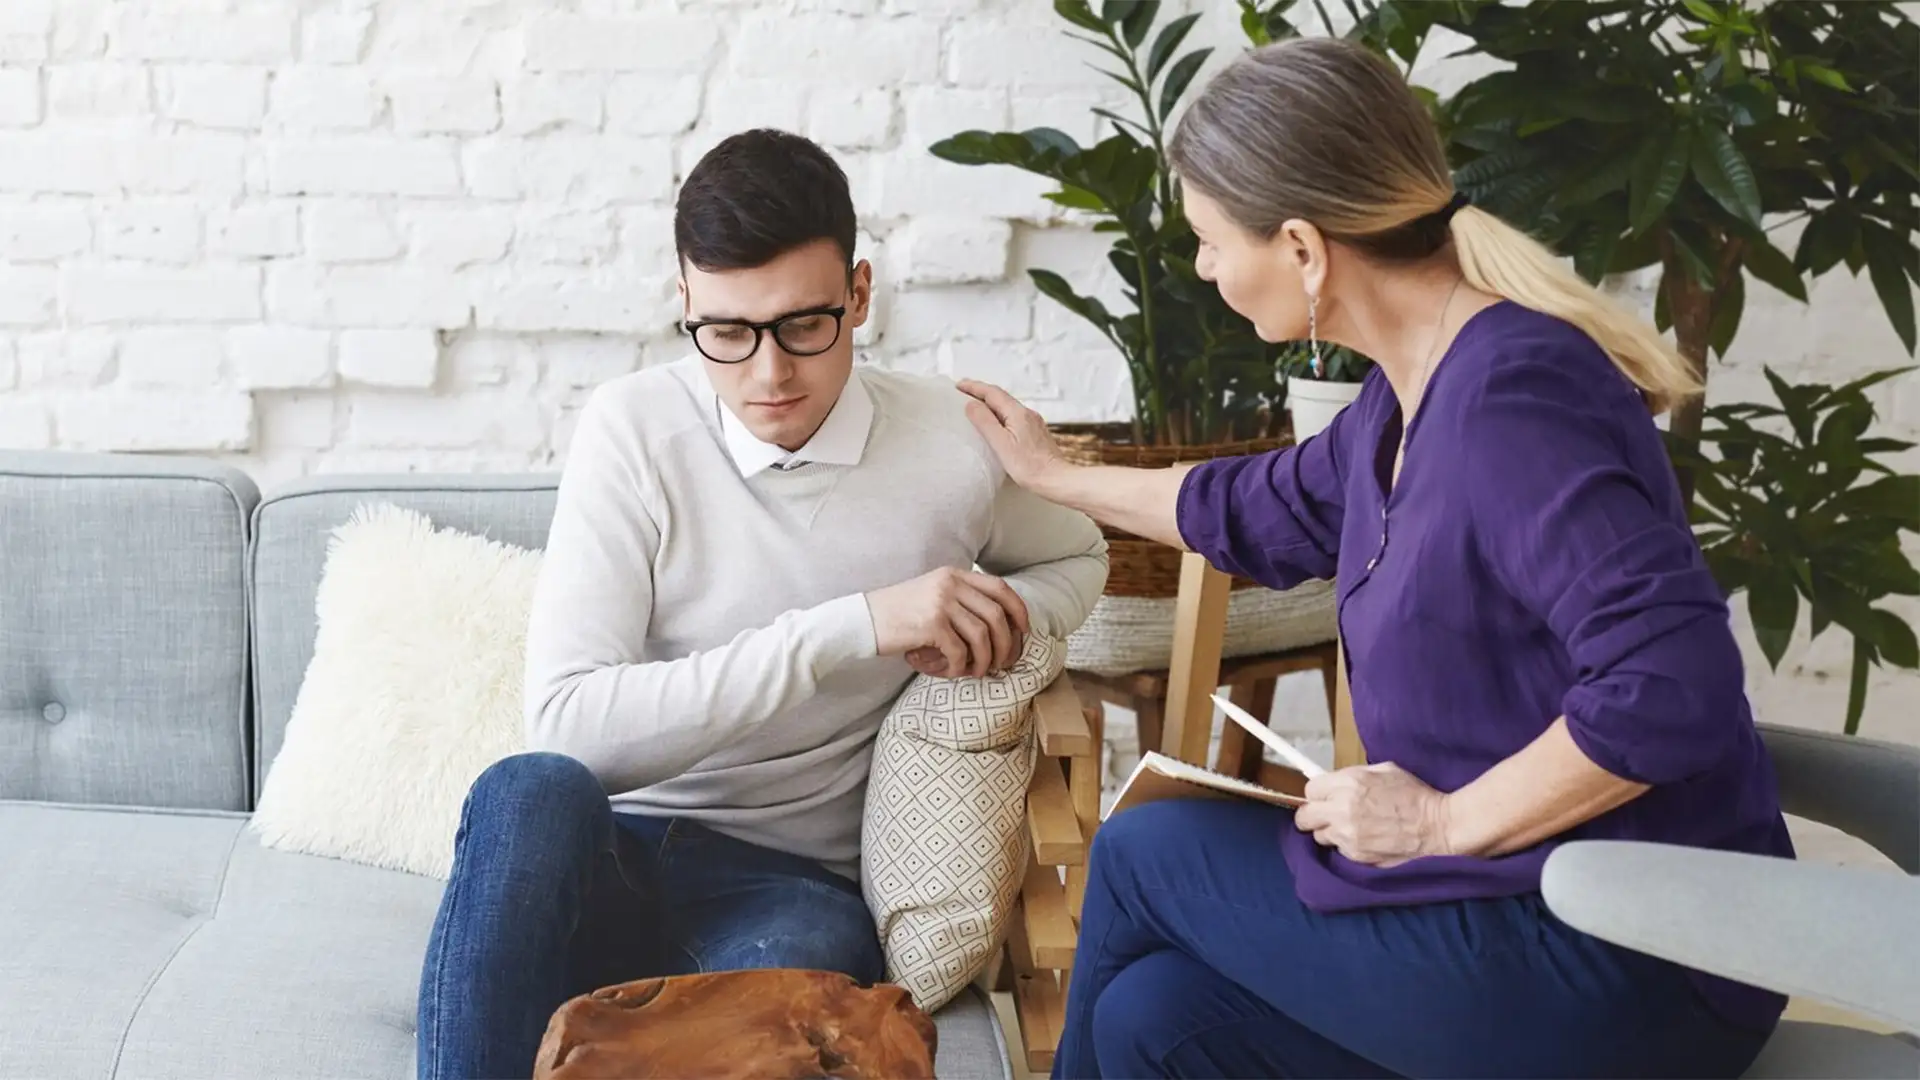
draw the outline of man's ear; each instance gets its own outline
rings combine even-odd
[[[873,283],[873,274],[870,262],[863,259],[854,266],[850,273],[850,299],[847,316],[850,325],[857,327],[864,325],[869,315],[872,297]]]

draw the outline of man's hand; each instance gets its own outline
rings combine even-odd
[[[904,655],[917,671],[939,677],[978,676],[1007,669],[1021,653],[1031,626],[1026,606],[1015,591],[1001,578],[943,567],[920,577],[866,594],[880,656]]]
[[[1446,796],[1392,763],[1338,769],[1311,779],[1303,790],[1308,803],[1295,811],[1295,827],[1313,834],[1318,843],[1338,849],[1342,855],[1358,863],[1390,867],[1417,857],[1453,853],[1448,833]]]

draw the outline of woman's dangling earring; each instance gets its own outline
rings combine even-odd
[[[1309,294],[1309,303],[1310,366],[1315,378],[1324,378],[1323,364],[1317,334],[1317,294]]]

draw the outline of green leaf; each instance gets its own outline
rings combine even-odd
[[[1909,441],[1890,438],[1861,439],[1858,444],[1859,451],[1866,455],[1898,453],[1914,448],[1916,444]]]
[[[1085,211],[1104,212],[1110,210],[1098,195],[1080,188],[1068,185],[1057,191],[1045,193],[1043,197],[1063,207]]]
[[[1751,127],[1779,116],[1779,100],[1771,85],[1757,80],[1753,80],[1726,87],[1720,95],[1729,107],[1730,118],[1736,127]]]
[[[1635,163],[1633,156],[1625,153],[1611,156],[1596,169],[1586,173],[1556,192],[1552,206],[1569,209],[1585,205],[1606,195],[1625,189],[1631,179]]]
[[[1631,231],[1636,234],[1643,232],[1660,218],[1677,195],[1686,176],[1691,146],[1691,130],[1684,126],[1674,130],[1663,142],[1649,141],[1658,149],[1650,153],[1644,152],[1633,179],[1630,218]]]
[[[1059,16],[1076,26],[1097,33],[1106,33],[1106,26],[1099,17],[1094,14],[1086,0],[1055,0],[1054,9]]]
[[[1827,67],[1802,61],[1796,66],[1799,75],[1834,89],[1851,93],[1853,89],[1839,72]]]
[[[1716,260],[1709,258],[1709,251],[1703,246],[1713,240],[1703,230],[1690,228],[1691,222],[1681,219],[1669,222],[1668,235],[1680,260],[1694,280],[1704,286],[1712,288]]]
[[[1760,280],[1778,290],[1803,302],[1807,301],[1808,295],[1804,279],[1794,267],[1791,259],[1762,236],[1755,236],[1746,239],[1742,252],[1742,261],[1745,268]]]
[[[1920,365],[1909,365],[1879,371],[1852,381],[1819,396],[1814,403],[1817,406],[1825,405],[1828,401],[1859,394],[1870,387],[1891,379],[1920,369]]]
[[[1814,417],[1808,394],[1799,388],[1786,383],[1769,367],[1765,367],[1763,371],[1799,440],[1804,443],[1810,442],[1814,435]]]
[[[1736,275],[1713,296],[1713,313],[1709,331],[1709,343],[1712,351],[1724,358],[1735,337],[1743,313],[1745,298],[1744,276]]]
[[[1816,276],[1825,273],[1847,256],[1852,249],[1856,232],[1853,214],[1848,206],[1832,204],[1811,214],[1801,236],[1794,264]]]
[[[1711,26],[1717,26],[1721,24],[1722,20],[1720,13],[1704,0],[1683,0],[1684,6],[1697,18]]]
[[[1844,733],[1850,736],[1857,735],[1859,723],[1864,710],[1869,665],[1873,657],[1873,647],[1869,642],[1856,637],[1851,668],[1848,705],[1844,725]]]
[[[1029,269],[1029,274],[1039,291],[1093,324],[1104,332],[1111,334],[1112,319],[1098,298],[1081,296],[1057,273],[1041,269]]]
[[[1761,198],[1753,172],[1746,159],[1725,130],[1710,124],[1703,124],[1697,130],[1693,145],[1692,168],[1702,187],[1718,202],[1737,218],[1757,228],[1761,223]]]
[[[1749,583],[1749,613],[1753,623],[1757,641],[1772,668],[1776,669],[1791,641],[1798,616],[1798,593],[1793,578],[1777,571],[1756,575]]]
[[[1454,173],[1454,184],[1477,199],[1518,175],[1532,173],[1544,161],[1544,152],[1537,147],[1518,144],[1477,157],[1459,168]]]
[[[1117,8],[1125,10],[1120,19],[1123,36],[1130,48],[1138,49],[1159,14],[1160,0],[1108,0],[1102,13],[1111,19],[1111,10]]]
[[[1091,110],[1094,114],[1102,117],[1113,123],[1117,128],[1131,131],[1143,138],[1147,138],[1151,135],[1144,126],[1131,118],[1123,117],[1103,107],[1097,107]]]
[[[1036,127],[1021,132],[1027,143],[1038,155],[1050,152],[1064,158],[1079,154],[1081,149],[1075,140],[1063,131],[1049,127]]]
[[[1574,254],[1576,271],[1589,282],[1597,284],[1605,275],[1612,261],[1619,238],[1619,228],[1611,222],[1592,224],[1575,249]]]
[[[1213,50],[1209,47],[1189,52],[1173,65],[1162,84],[1158,117],[1163,121],[1170,116],[1179,99]]]
[[[1129,90],[1137,97],[1146,97],[1147,92],[1138,81],[1129,75],[1103,69],[1095,68],[1101,74],[1113,80]]]
[[[1174,53],[1200,17],[1199,12],[1176,19],[1163,28],[1156,37],[1150,50],[1145,70],[1146,79],[1150,84],[1157,78],[1161,71],[1172,58]]]
[[[1916,346],[1915,306],[1912,287],[1903,268],[1906,246],[1899,235],[1875,222],[1864,223],[1861,239],[1871,280],[1889,319],[1911,356]]]
[[[1835,506],[1838,511],[1850,517],[1882,517],[1899,523],[1902,528],[1920,532],[1920,475],[1896,475],[1885,477],[1852,489],[1836,498]]]
[[[1920,667],[1920,643],[1916,639],[1913,629],[1895,613],[1882,609],[1877,609],[1873,612],[1879,633],[1878,642],[1878,651],[1883,658],[1897,666],[1909,668]]]

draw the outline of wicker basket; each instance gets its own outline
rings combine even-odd
[[[1183,446],[1138,445],[1130,442],[1131,428],[1125,423],[1106,424],[1058,424],[1049,426],[1067,459],[1086,465],[1116,465],[1140,468],[1164,468],[1183,463],[1262,453],[1292,444],[1290,429],[1275,437]],[[1178,596],[1182,553],[1173,547],[1103,526],[1109,549],[1109,579],[1104,594],[1115,597],[1170,598]],[[1255,582],[1235,575],[1230,586],[1236,590],[1258,587]]]

